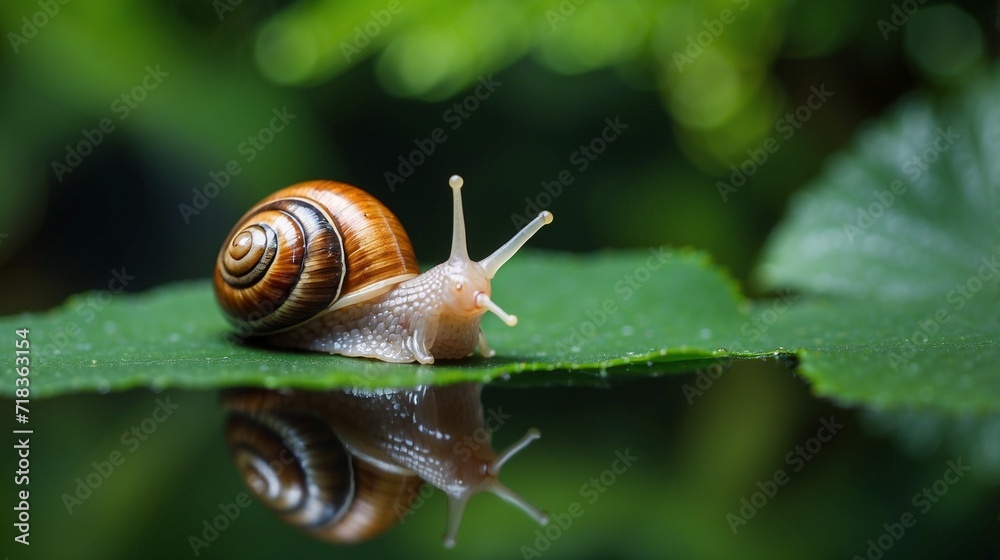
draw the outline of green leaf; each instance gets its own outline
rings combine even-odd
[[[910,300],[903,304],[890,300],[834,298],[826,299],[807,299],[803,296],[802,301],[793,303],[761,340],[775,340],[786,348],[794,348],[800,362],[799,372],[812,381],[815,393],[836,398],[840,403],[864,405],[880,409],[912,408],[956,412],[1000,411],[1000,374],[996,365],[1000,359],[1000,344],[995,335],[1000,329],[1000,323],[994,311],[986,307],[969,307],[961,313],[952,311],[938,301]],[[945,322],[936,321],[935,316],[946,317]]]
[[[852,149],[833,160],[825,174],[803,191],[766,249],[760,273],[766,286],[778,290],[776,299],[745,302],[734,283],[698,253],[661,250],[579,256],[525,252],[506,266],[494,283],[494,298],[522,320],[513,329],[488,316],[483,325],[498,358],[477,357],[425,366],[273,350],[236,341],[217,310],[207,282],[168,286],[143,295],[83,294],[52,313],[0,318],[0,334],[30,327],[33,352],[32,396],[49,396],[75,391],[110,391],[142,386],[200,388],[246,385],[324,389],[350,386],[381,387],[488,380],[527,371],[552,372],[529,379],[528,383],[574,383],[596,378],[567,372],[597,373],[597,379],[629,373],[652,374],[698,367],[720,360],[794,355],[817,392],[842,402],[884,409],[936,411],[944,414],[1000,413],[1000,273],[997,266],[1000,216],[1000,131],[1000,87],[994,79],[973,83],[965,93],[939,106],[926,99],[911,99],[881,124],[862,134]],[[13,394],[15,370],[9,361],[2,371],[2,394]]]
[[[970,83],[961,94],[938,104],[923,96],[905,102],[884,121],[861,135],[850,150],[832,160],[825,174],[793,201],[788,219],[774,232],[758,272],[767,288],[784,287],[829,297],[792,308],[784,322],[770,334],[780,339],[792,334],[791,344],[801,348],[802,372],[815,382],[816,390],[845,402],[888,407],[934,408],[955,411],[979,411],[1000,409],[1000,264],[1000,157],[1000,106],[1000,84],[995,76]]]
[[[175,387],[204,389],[238,385],[324,389],[349,386],[391,387],[463,381],[484,381],[525,370],[604,370],[632,363],[710,358],[719,342],[736,336],[733,326],[740,324],[739,299],[734,285],[698,253],[653,250],[645,252],[584,257],[527,253],[507,264],[494,283],[494,299],[521,318],[518,326],[510,329],[490,316],[483,321],[487,336],[499,356],[493,359],[475,358],[423,366],[309,353],[286,352],[245,344],[234,337],[218,309],[207,281],[166,286],[142,295],[116,295],[104,291],[76,296],[54,312],[0,318],[0,332],[13,339],[15,329],[30,328],[33,367],[31,393],[38,398],[76,391],[107,391],[146,386],[157,388]],[[4,364],[2,392],[12,394],[14,368]]]
[[[967,282],[986,263],[995,262],[1000,244],[1000,142],[1000,109],[995,102],[1000,89],[995,79],[971,84],[965,93],[937,108],[931,100],[922,97],[905,102],[884,122],[861,134],[850,151],[832,158],[824,175],[794,199],[788,219],[777,229],[765,252],[760,272],[765,285],[791,287],[814,293],[891,299],[906,301],[921,298],[945,300],[950,289]],[[995,301],[1000,290],[995,271],[984,287],[983,298]]]

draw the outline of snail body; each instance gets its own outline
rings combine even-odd
[[[276,192],[250,209],[233,229],[219,252],[214,277],[215,294],[226,316],[242,334],[266,338],[271,345],[398,362],[434,363],[435,358],[449,359],[469,356],[477,346],[484,356],[493,356],[479,323],[488,310],[513,327],[518,320],[492,302],[490,282],[498,270],[538,230],[553,219],[549,212],[542,212],[493,254],[478,262],[470,259],[467,253],[460,176],[451,177],[454,205],[452,249],[450,259],[420,274],[413,248],[398,219],[374,197],[351,185],[327,181],[301,183]]]
[[[448,496],[448,512],[444,542],[447,547],[453,546],[465,505],[473,494],[488,491],[521,508],[540,523],[546,524],[549,517],[502,484],[498,478],[503,463],[540,435],[534,429],[504,452],[497,454],[488,442],[475,446],[461,445],[473,438],[480,442],[485,432],[479,385],[470,383],[445,386],[426,386],[403,390],[356,390],[319,393],[300,391],[282,392],[259,389],[236,389],[222,392],[222,407],[228,411],[227,436],[231,453],[248,487],[282,519],[321,539],[337,542],[357,542],[376,536],[404,518],[422,483],[427,482]]]

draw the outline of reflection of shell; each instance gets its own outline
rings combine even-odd
[[[402,518],[422,483],[419,478],[384,472],[351,457],[326,423],[315,417],[293,413],[232,411],[227,421],[227,440],[237,468],[251,491],[281,519],[319,538],[337,542],[356,542],[369,539],[383,532]]]
[[[542,525],[548,522],[548,516],[501,483],[498,476],[504,463],[540,435],[533,429],[498,455],[491,446],[480,399],[481,384],[460,383],[446,386],[420,386],[409,389],[357,389],[323,392],[246,388],[221,391],[222,408],[228,412],[227,435],[230,450],[247,485],[282,518],[317,537],[335,542],[354,542],[373,537],[405,517],[423,482],[444,492],[448,498],[448,513],[444,539],[445,546],[453,546],[467,500],[476,493],[489,492],[522,509]]]
[[[399,282],[417,275],[419,270],[410,240],[395,215],[371,195],[351,185],[329,181],[314,181],[294,185],[278,191],[251,208],[235,226],[220,250],[214,277],[216,296],[229,320],[250,334],[266,334],[297,325],[328,309],[335,309],[341,296],[351,295],[353,303],[380,295]]]

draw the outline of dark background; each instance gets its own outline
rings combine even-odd
[[[363,186],[399,215],[423,263],[442,261],[450,247],[449,175],[462,174],[471,256],[485,256],[515,231],[515,219],[565,169],[575,178],[549,206],[557,220],[530,243],[533,247],[578,252],[662,245],[704,249],[757,296],[751,273],[758,254],[792,194],[821,172],[823,161],[895,102],[918,89],[945,94],[993,63],[998,5],[992,2],[783,1],[709,2],[678,0],[400,3],[401,8],[349,62],[341,49],[390,2],[243,2],[220,14],[212,1],[70,1],[48,17],[39,3],[25,0],[0,5],[0,26],[7,40],[0,56],[0,295],[0,314],[47,309],[82,291],[107,288],[114,270],[126,269],[129,293],[210,274],[222,238],[243,211],[270,191],[305,179],[328,178]],[[808,386],[780,363],[758,363],[733,368],[695,398],[684,396],[695,375],[642,380],[606,388],[485,389],[484,403],[514,415],[495,437],[501,448],[535,424],[545,435],[506,468],[506,483],[550,511],[564,513],[584,482],[610,466],[615,451],[628,448],[641,459],[544,552],[545,557],[838,558],[860,556],[903,512],[918,512],[912,496],[939,479],[963,449],[950,444],[946,420],[923,416],[882,418],[811,397]],[[38,403],[31,555],[12,547],[10,557],[188,557],[188,537],[242,490],[221,443],[221,415],[211,393],[137,393],[64,397]],[[894,543],[885,558],[996,557],[1000,527],[996,475],[972,470]],[[445,502],[437,496],[390,535],[362,547],[342,549],[311,541],[275,521],[256,503],[201,556],[439,554]],[[537,539],[531,522],[494,498],[472,500],[453,556],[520,557]],[[182,407],[71,515],[60,498],[121,445],[121,433],[147,417],[165,395]],[[725,519],[779,469],[790,470],[784,456],[810,439],[830,416],[846,426],[734,535]],[[404,182],[391,190],[384,176],[438,127],[449,136]],[[735,193],[723,200],[717,186],[772,136],[781,146]],[[186,222],[180,210],[233,158],[243,171]],[[296,117],[249,163],[238,146],[284,108]],[[581,172],[570,156],[616,118],[629,127]],[[834,93],[787,139],[775,127],[820,87]],[[54,169],[104,119],[115,126],[61,181]],[[490,76],[499,84],[455,130],[445,114]],[[149,67],[167,73],[124,118],[116,100],[142,84]],[[894,424],[916,424],[909,438],[894,437]],[[32,35],[22,19],[45,21]],[[715,23],[728,8],[733,23]],[[678,69],[676,55],[693,55]]]

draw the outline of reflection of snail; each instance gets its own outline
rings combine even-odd
[[[549,517],[502,484],[498,477],[503,464],[540,434],[534,429],[505,451],[497,455],[488,442],[474,447],[462,444],[472,438],[482,442],[484,418],[480,397],[481,385],[468,383],[445,386],[424,386],[406,390],[357,390],[327,392],[277,391],[258,389],[235,389],[222,392],[222,405],[228,412],[226,431],[228,443],[237,467],[250,489],[282,519],[321,539],[339,542],[357,542],[376,536],[406,515],[410,503],[423,481],[439,489],[448,496],[448,510],[444,544],[452,547],[467,500],[474,494],[488,491],[523,509],[540,523],[546,524]]]
[[[460,358],[469,355],[477,345],[484,356],[493,355],[480,328],[481,316],[490,310],[511,326],[517,321],[492,301],[490,281],[500,267],[541,227],[552,220],[550,212],[542,212],[501,248],[478,263],[468,258],[460,189],[464,181],[456,175],[450,179],[454,200],[454,227],[450,259],[420,275],[410,240],[395,216],[374,197],[355,187],[343,183],[320,181],[301,183],[278,191],[257,204],[238,222],[223,245],[215,267],[214,284],[217,298],[227,317],[244,334],[259,335],[278,346],[376,358],[391,362],[433,363],[436,358]]]

